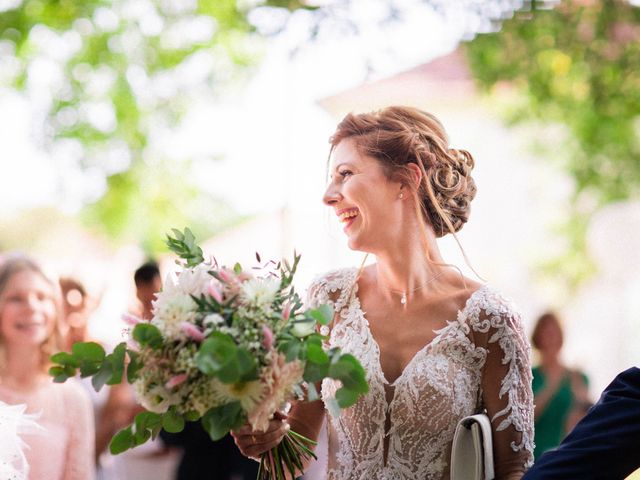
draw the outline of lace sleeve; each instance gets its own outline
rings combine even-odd
[[[316,308],[323,304],[330,304],[337,312],[343,309],[349,302],[356,278],[356,269],[341,269],[331,271],[315,278],[307,289],[307,296],[305,304],[309,308]]]
[[[494,453],[496,473],[497,478],[503,478],[515,473],[523,473],[533,462],[533,396],[531,386],[530,348],[525,336],[519,315],[509,301],[494,291],[488,290],[472,313],[470,321],[476,345],[482,345],[488,351],[482,375],[482,401],[494,426]]]

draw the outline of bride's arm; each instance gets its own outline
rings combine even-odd
[[[533,461],[533,397],[531,386],[530,350],[521,323],[520,316],[506,303],[491,306],[480,314],[480,318],[473,326],[476,345],[484,345],[488,352],[482,375],[482,400],[492,424],[495,469],[496,479],[519,480]]]

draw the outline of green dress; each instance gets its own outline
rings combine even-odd
[[[568,370],[566,374],[561,381],[556,391],[548,403],[543,413],[535,418],[535,442],[534,457],[536,461],[542,453],[559,445],[566,433],[565,428],[566,423],[573,406],[575,397],[572,387],[571,375]],[[543,390],[546,384],[546,378],[540,366],[532,368],[533,377],[532,388],[534,397]],[[587,378],[582,374],[582,379],[587,385]]]

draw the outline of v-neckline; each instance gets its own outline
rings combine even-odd
[[[432,330],[435,336],[415,353],[403,368],[399,376],[393,382],[389,382],[382,368],[381,361],[381,352],[380,347],[370,328],[369,322],[362,308],[358,292],[357,278],[353,294],[354,309],[357,316],[363,321],[367,336],[368,336],[375,348],[375,358],[377,365],[377,369],[384,385],[395,388],[399,382],[417,359],[433,346],[437,344],[448,330],[458,326],[458,319],[465,314],[475,298],[480,292],[489,287],[485,283],[471,293],[467,299],[463,308],[458,310],[455,320],[445,320],[445,326],[436,330]],[[387,403],[391,405],[393,401]],[[395,398],[395,391],[393,395]]]

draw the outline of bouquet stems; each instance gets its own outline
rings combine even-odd
[[[261,455],[260,464],[257,477],[257,480],[286,480],[288,472],[292,480],[302,474],[304,467],[303,462],[311,458],[317,459],[311,447],[316,446],[316,442],[297,433],[297,432],[289,430],[279,445]]]

